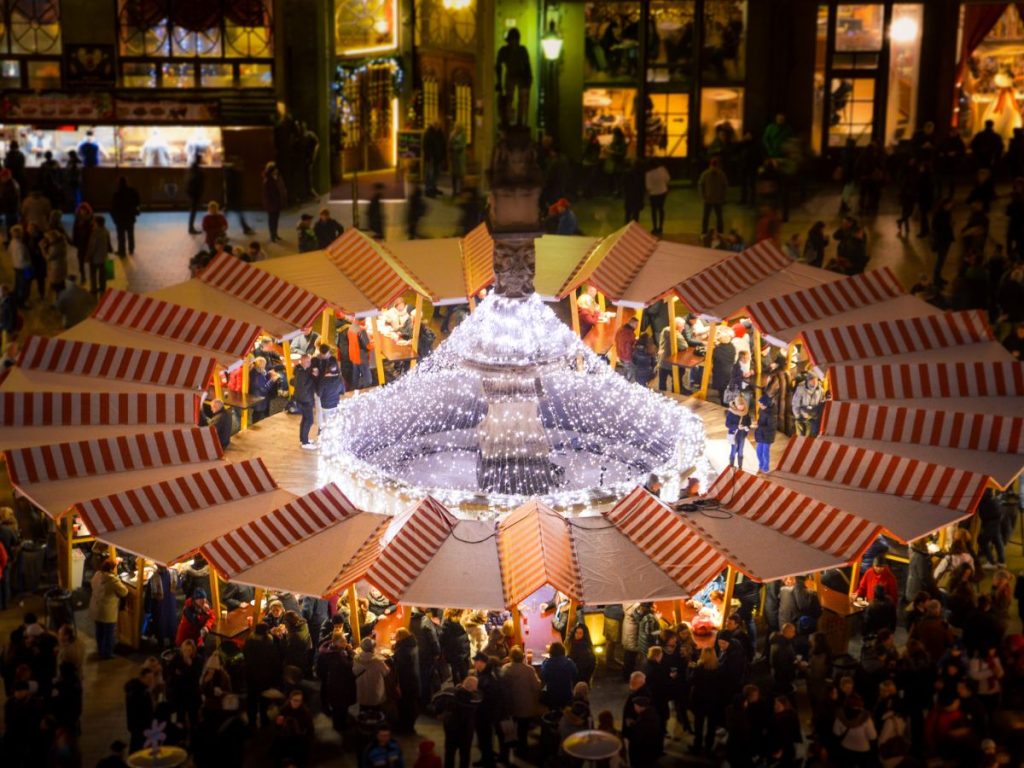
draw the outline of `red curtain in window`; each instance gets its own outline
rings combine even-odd
[[[223,18],[223,9],[219,3],[208,0],[175,0],[171,4],[171,20],[174,25],[192,32],[203,32],[219,26]]]
[[[122,13],[129,24],[134,27],[141,29],[148,29],[155,26],[167,18],[167,3],[163,0],[124,0]]]
[[[998,21],[1010,3],[997,3],[995,4],[973,4],[964,6],[964,12],[962,33],[961,54],[958,71],[958,82],[962,79],[971,55],[982,42]],[[1024,3],[1017,3],[1018,7],[1024,6]]]
[[[246,27],[266,27],[270,25],[270,13],[268,0],[224,0],[224,13],[227,20],[236,25]]]

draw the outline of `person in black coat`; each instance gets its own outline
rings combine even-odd
[[[472,740],[477,727],[477,713],[481,700],[477,692],[477,678],[467,678],[453,688],[444,689],[433,698],[433,705],[438,718],[442,723],[445,739],[444,743],[445,767],[454,768],[457,754],[459,768],[470,768]]]
[[[649,697],[640,696],[632,699],[633,716],[627,726],[624,721],[623,734],[627,738],[629,760],[631,768],[653,768],[663,752],[663,725]]]
[[[124,258],[126,254],[133,255],[135,247],[134,226],[140,211],[141,200],[137,190],[129,186],[126,177],[121,176],[111,202],[110,212],[116,227],[118,245],[117,250],[117,256]]]
[[[345,393],[344,381],[341,376],[340,366],[337,358],[325,343],[319,346],[319,356],[312,363],[311,372],[316,378],[317,395],[319,396],[321,408],[325,411],[332,411],[339,405],[341,396]]]
[[[778,694],[791,695],[793,691],[793,686],[797,673],[797,655],[794,640],[796,636],[796,629],[793,624],[788,623],[770,638],[770,663],[773,677],[775,681],[775,689]]]
[[[451,679],[456,685],[462,682],[468,674],[469,668],[470,644],[468,634],[460,622],[461,615],[459,611],[449,609],[441,626],[439,637],[439,643],[442,657],[451,669]]]
[[[758,402],[757,422],[754,430],[755,446],[759,469],[760,473],[768,473],[770,469],[770,457],[771,447],[775,440],[777,432],[777,424],[774,406],[772,399],[765,395],[760,398]]]
[[[736,349],[730,342],[716,343],[712,355],[711,388],[718,392],[720,399],[730,382],[734,365],[736,361]]]
[[[723,694],[727,701],[738,695],[741,689],[746,672],[746,658],[742,645],[734,641],[732,634],[727,631],[720,631],[717,636],[717,643],[719,654],[719,664]]]
[[[279,684],[281,669],[281,659],[279,647],[270,634],[270,626],[261,622],[256,624],[251,635],[245,642],[243,649],[243,656],[245,663],[246,702],[248,719],[251,726],[256,724],[258,712],[260,727],[265,727],[269,722],[266,709],[267,700],[263,697],[263,693]]]
[[[420,692],[419,656],[416,638],[403,626],[397,630],[395,636],[393,662],[400,694],[398,709],[397,733],[413,733],[418,711]]]
[[[83,706],[83,690],[82,681],[75,663],[65,662],[60,665],[59,674],[54,684],[54,695],[50,703],[51,713],[59,726],[66,728],[73,734],[78,735],[80,731],[80,722]]]
[[[863,618],[862,632],[865,637],[877,634],[880,629],[887,629],[891,632],[895,632],[897,621],[897,610],[891,599],[887,596],[885,587],[881,585],[876,585],[873,598],[865,610]]]
[[[202,203],[205,186],[205,177],[202,170],[203,154],[197,151],[193,156],[187,172],[185,188],[190,205],[188,227],[189,235],[203,234],[195,228],[195,219]]]
[[[589,630],[583,622],[577,624],[570,634],[568,641],[568,657],[576,664],[578,675],[577,679],[590,685],[596,666],[596,658]]]
[[[154,699],[152,690],[155,682],[153,669],[145,665],[141,670],[139,676],[131,679],[124,685],[127,722],[127,727],[130,734],[130,749],[132,753],[143,748],[145,739],[143,732],[151,726],[154,716]]]
[[[320,647],[316,664],[316,674],[321,683],[321,709],[332,718],[333,727],[339,734],[346,730],[348,722],[348,710],[357,700],[356,682],[353,670],[353,656],[351,647],[342,632],[337,631]]]
[[[626,173],[623,187],[625,214],[625,223],[638,222],[643,209],[646,189],[645,184],[645,169],[642,162],[634,162]]]
[[[439,627],[434,618],[436,609],[427,608],[422,611],[414,609],[410,628],[417,641],[420,678],[420,699],[421,707],[425,708],[430,702],[433,695],[436,691],[435,673],[441,661],[441,648],[439,642]]]
[[[303,355],[295,368],[292,382],[293,388],[293,400],[299,408],[301,415],[299,431],[300,446],[310,450],[316,450],[316,444],[312,443],[309,436],[314,422],[314,411],[316,387],[316,380],[311,371],[312,363],[309,355]]]
[[[494,738],[496,732],[500,739],[501,734],[498,730],[498,724],[504,716],[504,699],[501,682],[495,672],[495,668],[490,659],[483,652],[478,652],[473,659],[480,699],[476,720],[476,731],[478,746],[481,756],[481,764],[486,768],[491,768],[495,765]],[[506,750],[502,749],[501,762],[507,763]]]

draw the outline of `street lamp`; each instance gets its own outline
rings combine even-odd
[[[545,59],[551,62],[557,61],[560,57],[563,44],[563,40],[556,30],[554,20],[550,20],[548,30],[541,40],[541,45]]]

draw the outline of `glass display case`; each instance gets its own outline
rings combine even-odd
[[[220,127],[194,126],[123,126],[117,129],[117,163],[123,167],[186,167],[197,152],[203,154],[203,165],[220,166],[223,160],[223,147]]]
[[[85,140],[87,131],[92,131],[93,140],[100,148],[101,164],[114,164],[116,155],[115,146],[115,129],[111,126],[72,126],[42,129],[33,126],[19,125],[0,125],[0,153],[5,155],[12,141],[16,140],[26,157],[26,166],[37,167],[42,163],[45,154],[48,150],[63,166],[69,151],[74,150]]]

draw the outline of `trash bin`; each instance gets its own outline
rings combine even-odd
[[[52,630],[56,630],[67,623],[74,627],[75,621],[72,598],[72,594],[68,589],[55,588],[47,591],[44,597],[44,601],[47,620],[47,627]]]
[[[15,586],[15,595],[34,592],[38,586],[43,572],[45,553],[44,549],[39,543],[29,540],[22,543],[18,553]]]
[[[84,584],[84,572],[86,557],[84,553],[77,547],[72,549],[71,577],[70,584],[73,588],[78,588]]]

